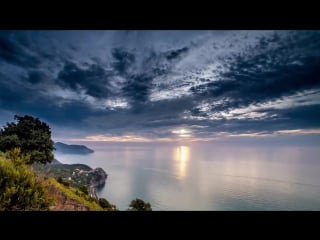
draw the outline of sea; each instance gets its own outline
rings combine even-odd
[[[262,144],[258,146],[226,144],[202,143],[198,144],[190,143],[184,144],[178,143],[174,144],[127,144],[119,143],[115,144],[103,143],[96,145],[88,142],[87,146],[96,151],[88,155],[76,155],[56,153],[55,157],[60,161],[67,164],[80,163],[88,165],[93,168],[101,167],[107,172],[108,177],[104,186],[97,189],[98,196],[105,198],[120,210],[127,210],[131,200],[138,198],[150,203],[153,210],[164,211],[259,211],[287,211],[320,210],[320,148],[316,146],[271,146]]]

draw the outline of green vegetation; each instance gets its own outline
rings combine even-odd
[[[89,194],[88,189],[85,185],[81,185],[79,188],[79,190],[87,195]]]
[[[29,161],[29,157],[21,156],[20,153],[20,149],[14,149],[6,153],[7,157],[0,156],[0,210],[48,210],[50,205],[52,203],[52,199],[49,198],[47,192],[48,186],[46,182],[39,179],[34,174],[25,163]]]
[[[32,167],[36,172],[44,174],[48,176],[56,178],[59,182],[65,185],[69,185],[76,188],[79,188],[84,185],[86,186],[90,186],[90,183],[93,177],[93,173],[87,173],[92,170],[89,166],[82,164],[61,164],[53,165],[49,164],[45,165],[36,163],[32,165]]]
[[[0,130],[0,150],[4,152],[11,150],[15,148],[20,148],[23,155],[30,155],[30,158],[27,164],[31,164],[35,162],[44,163],[50,163],[54,159],[53,152],[54,149],[53,144],[54,144],[51,138],[51,132],[50,128],[46,123],[42,122],[37,118],[28,115],[22,116],[15,115],[14,119],[18,121],[9,123]]]
[[[92,198],[88,195],[74,188],[65,186],[64,185],[59,183],[56,179],[52,178],[50,178],[50,183],[60,190],[61,191],[68,197],[71,199],[76,201],[84,205],[90,209],[88,210],[90,210],[100,211],[104,209],[98,204],[96,199]]]
[[[101,169],[93,170],[88,166],[81,164],[68,165],[64,164],[57,165],[47,164],[52,162],[54,158],[53,152],[54,148],[50,129],[48,125],[37,118],[26,115],[24,116],[14,116],[17,122],[7,123],[7,125],[0,129],[0,210],[51,210],[49,209],[68,210],[117,210],[115,206],[111,204],[105,199],[100,199],[92,198],[88,193],[88,187],[92,182],[94,183],[106,178],[105,172]],[[50,178],[52,176],[58,179]]]
[[[148,201],[146,204],[143,200],[137,198],[137,199],[131,201],[130,206],[129,204],[129,209],[127,210],[132,211],[152,211],[151,205]]]
[[[69,182],[66,181],[60,177],[59,178],[58,176],[57,181],[65,186],[69,187],[70,186]]]
[[[105,209],[112,210],[117,210],[115,205],[111,204],[104,198],[99,198],[99,201],[98,202],[101,207]]]

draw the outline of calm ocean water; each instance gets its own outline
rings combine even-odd
[[[216,146],[212,144],[199,145],[153,146],[149,145],[131,146],[125,145],[100,147],[88,146],[94,149],[95,153],[84,156],[61,154],[56,154],[56,158],[63,163],[82,163],[94,167],[102,167],[109,175],[105,186],[98,191],[98,196],[106,198],[121,210],[125,210],[132,199],[140,198],[151,203],[153,210],[320,210],[320,148],[314,147],[302,147],[292,146],[282,147]]]

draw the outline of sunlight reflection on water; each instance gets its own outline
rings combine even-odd
[[[207,146],[181,145],[175,146],[146,146],[142,148],[122,147],[99,149],[92,154],[87,156],[57,154],[57,159],[65,163],[82,163],[94,167],[102,167],[109,174],[105,187],[98,192],[99,196],[106,198],[120,209],[125,210],[131,200],[138,197],[150,202],[154,210],[320,210],[320,149],[313,147],[252,147],[224,147],[211,145]]]
[[[175,164],[176,168],[175,173],[182,179],[186,177],[187,171],[188,163],[190,156],[190,148],[186,146],[178,146],[180,147],[176,147],[173,159],[178,162]]]

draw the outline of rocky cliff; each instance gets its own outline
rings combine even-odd
[[[93,187],[98,187],[104,185],[108,175],[106,173],[102,168],[97,168],[88,172],[88,177],[90,180],[90,186]]]
[[[104,185],[106,180],[108,176],[106,172],[101,168],[92,169],[92,168],[86,165],[82,164],[64,164],[57,162],[59,161],[54,161],[53,164],[41,165],[43,164],[34,164],[33,166],[34,170],[47,176],[51,176],[57,179],[61,178],[60,179],[74,187],[85,186],[95,188]]]

